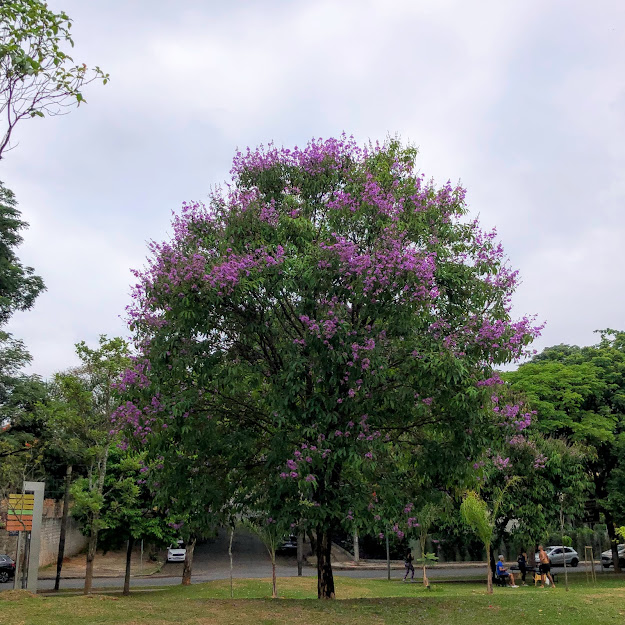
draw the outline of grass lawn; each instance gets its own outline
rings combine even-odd
[[[419,584],[406,584],[396,581],[339,578],[335,580],[339,601],[317,601],[316,596],[316,580],[312,578],[286,578],[278,580],[279,600],[271,600],[270,580],[234,580],[235,600],[229,598],[229,581],[217,581],[184,588],[180,586],[146,592],[136,592],[129,597],[105,595],[84,596],[27,596],[21,592],[0,592],[0,623],[9,625],[171,625],[202,625],[241,624],[249,625],[290,624],[359,624],[425,624],[482,625],[489,622],[576,625],[625,623],[625,576],[600,578],[598,585],[587,585],[583,576],[573,578],[567,593],[562,583],[557,589],[523,588],[496,588],[493,596],[486,595],[484,584],[436,584],[429,592]]]

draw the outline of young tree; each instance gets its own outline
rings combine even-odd
[[[83,529],[89,537],[86,556],[85,595],[91,592],[93,573],[93,564],[96,552],[98,532],[103,524],[100,517],[103,503],[103,495],[109,451],[114,439],[114,433],[111,429],[111,419],[118,404],[115,385],[129,363],[128,346],[122,338],[109,338],[101,335],[97,349],[89,348],[84,341],[76,345],[76,351],[83,364],[70,374],[83,403],[88,407],[85,415],[87,432],[90,439],[87,477],[76,481],[72,491],[75,502],[73,514],[80,515],[86,520]]]
[[[144,454],[130,453],[111,448],[104,490],[104,501],[101,512],[102,527],[99,534],[99,543],[105,549],[119,549],[122,545],[127,547],[125,576],[123,594],[127,596],[130,592],[130,577],[132,550],[137,541],[145,540],[158,546],[163,546],[172,543],[178,537],[169,524],[164,512],[154,505],[153,493],[148,489],[141,470],[144,466]]]
[[[493,571],[491,564],[491,547],[494,537],[495,528],[505,494],[509,487],[519,480],[515,478],[510,480],[502,487],[497,488],[490,507],[486,501],[475,491],[470,491],[465,495],[460,508],[461,515],[466,524],[473,530],[482,542],[485,548],[487,556],[487,593],[492,595],[493,589],[492,583]]]
[[[415,171],[416,151],[392,139],[382,146],[358,147],[352,139],[313,140],[305,149],[263,149],[236,154],[228,193],[214,192],[209,208],[199,204],[184,205],[182,215],[174,220],[174,241],[151,245],[152,257],[145,271],[139,272],[130,317],[141,357],[127,379],[142,397],[127,404],[125,418],[139,438],[161,437],[163,427],[189,413],[189,396],[193,394],[194,411],[216,420],[232,444],[241,436],[238,464],[257,469],[276,502],[279,518],[304,519],[316,535],[319,598],[335,597],[330,555],[333,536],[340,527],[351,526],[348,511],[367,507],[375,475],[394,440],[436,460],[439,472],[460,470],[480,440],[482,425],[493,420],[486,406],[493,365],[517,358],[538,331],[526,317],[516,322],[510,318],[510,297],[517,281],[492,233],[485,233],[465,218],[464,190],[448,184],[438,189]]]
[[[440,519],[441,514],[443,510],[442,507],[431,503],[426,503],[421,508],[416,515],[419,521],[417,525],[421,556],[420,554],[419,562],[423,568],[423,584],[427,589],[429,586],[429,581],[427,577],[426,570],[427,564],[436,562],[438,559],[435,554],[426,552],[426,546],[427,538],[435,522]]]
[[[245,526],[258,536],[265,546],[270,557],[272,568],[272,598],[277,598],[276,561],[276,551],[289,533],[289,525],[283,521],[279,521],[271,517],[253,515],[245,518]]]
[[[625,332],[604,330],[598,344],[590,347],[558,346],[546,349],[532,360],[505,376],[513,390],[522,393],[537,413],[536,426],[546,434],[565,438],[572,443],[579,443],[586,448],[586,471],[593,484],[594,496],[597,506],[604,516],[612,546],[615,571],[619,571],[617,551],[618,540],[615,531],[615,524],[625,520],[625,499],[619,496],[623,484],[622,477],[625,467],[624,441],[625,437]]]
[[[3,120],[3,127],[0,131],[0,161],[10,146],[11,136],[17,124],[24,119],[65,113],[72,106],[85,102],[81,89],[87,84],[98,78],[106,85],[110,77],[98,67],[90,71],[84,63],[75,65],[72,57],[67,54],[67,49],[74,46],[70,31],[73,22],[65,12],[55,13],[41,0],[3,0],[0,4],[0,116]]]
[[[38,412],[45,420],[46,426],[41,439],[44,462],[49,475],[56,467],[64,472],[63,507],[57,558],[57,572],[55,582],[55,590],[59,590],[64,556],[65,542],[69,513],[71,488],[74,480],[84,475],[86,470],[92,465],[94,457],[97,452],[99,427],[94,423],[92,411],[92,394],[86,387],[83,379],[73,371],[55,374],[49,385],[48,397],[38,405]]]

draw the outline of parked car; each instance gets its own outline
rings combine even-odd
[[[6,583],[15,576],[15,563],[8,555],[4,554],[0,554],[0,583]]]
[[[567,566],[576,567],[579,563],[579,557],[577,552],[573,549],[569,547],[557,546],[547,546],[545,551],[549,557],[550,561],[553,566],[564,566],[565,557]],[[537,565],[540,563],[539,554],[535,553],[535,561]]]
[[[167,552],[167,562],[184,562],[186,555],[186,546],[183,540],[178,540],[176,544],[170,545]]]
[[[601,555],[601,561],[604,568],[608,568],[613,565],[613,560],[611,548],[610,550],[604,551]],[[619,565],[623,570],[625,567],[625,544],[619,544],[618,547],[618,553]]]
[[[286,540],[282,542],[280,546],[278,547],[278,551],[297,551],[297,536],[291,534]]]

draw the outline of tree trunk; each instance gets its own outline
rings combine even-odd
[[[387,578],[390,582],[391,576],[390,550],[389,542],[388,529],[386,532],[386,548],[387,570]]]
[[[492,595],[493,591],[493,573],[491,565],[491,549],[490,545],[486,545],[488,563],[487,570],[487,593]]]
[[[359,540],[358,531],[356,530],[353,534],[354,557],[354,562],[358,563],[360,559],[359,548]]]
[[[91,524],[91,532],[88,544],[86,562],[86,569],[84,590],[84,594],[90,594],[92,589],[93,572],[94,560],[96,555],[98,531],[98,524],[101,510],[97,509],[92,515]],[[105,448],[103,457],[98,467],[99,473],[97,485],[97,491],[100,496],[103,492],[109,451],[109,444]]]
[[[235,529],[233,525],[230,529],[230,535],[228,551],[229,555],[230,565],[230,593],[232,599],[233,597],[233,566],[232,547],[233,537]]]
[[[88,541],[86,560],[86,568],[84,588],[84,594],[90,594],[92,589],[93,571],[95,557],[97,544],[97,530],[92,530],[91,534]]]
[[[131,563],[132,551],[134,544],[134,540],[131,536],[128,541],[126,559],[125,579],[124,580],[123,595],[128,596],[130,593],[130,583]]]
[[[318,583],[318,599],[335,599],[335,591],[331,561],[332,529],[323,530],[319,527],[316,534],[316,549],[317,561]]]
[[[194,550],[196,542],[196,538],[192,537],[186,546],[186,550],[183,570],[182,579],[182,585],[190,585],[191,581],[193,558]]]
[[[275,553],[276,552],[272,553],[272,598],[277,598],[276,577],[276,568]]]
[[[60,581],[64,556],[69,506],[69,501],[71,478],[73,467],[72,465],[68,465],[66,470],[62,517],[60,531],[57,561],[57,567],[54,590],[58,592],[60,585]]]
[[[298,576],[303,576],[303,560],[304,538],[304,532],[300,529],[297,536],[297,564]]]
[[[429,588],[429,581],[427,577],[426,571],[427,561],[425,558],[426,552],[427,530],[424,532],[422,528],[422,533],[420,533],[419,542],[421,554],[420,554],[423,559],[423,583],[424,587]]]
[[[610,541],[614,571],[616,573],[621,573],[621,568],[619,563],[618,548],[619,543],[618,538],[616,534],[614,522],[611,514],[606,511],[605,517],[608,534]]]

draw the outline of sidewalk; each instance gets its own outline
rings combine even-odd
[[[359,562],[351,561],[333,561],[332,566],[333,570],[387,570],[387,560],[365,560],[361,559]],[[469,562],[459,562],[427,563],[428,570],[434,569],[481,568],[486,567],[486,562],[473,561]],[[391,570],[404,570],[405,566],[403,560],[391,560]],[[315,566],[316,558],[310,557],[308,563],[309,566]],[[422,568],[419,564],[415,564],[415,570]]]
[[[126,564],[126,551],[97,553],[94,562],[94,578],[115,578],[124,577]],[[150,561],[144,553],[142,566],[140,560],[141,556],[140,549],[135,549],[132,554],[131,569],[131,577],[145,577],[153,575],[161,571],[165,559],[161,557],[158,561]],[[81,579],[85,577],[86,559],[85,553],[64,559],[61,575],[61,579]],[[51,564],[39,569],[38,579],[56,579],[56,564]]]

